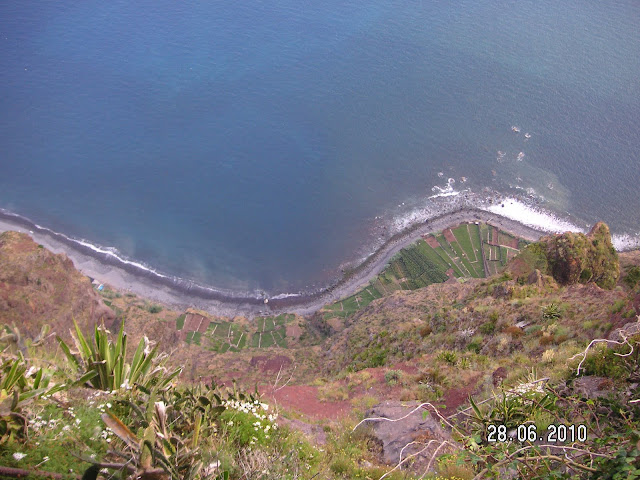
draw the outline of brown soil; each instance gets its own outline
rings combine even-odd
[[[510,236],[504,235],[500,235],[499,237],[499,241],[500,245],[502,245],[507,246],[514,249],[518,249],[519,245],[519,242],[517,238],[514,238]]]
[[[470,395],[476,390],[477,385],[480,375],[478,374],[470,379],[465,385],[459,388],[453,388],[447,391],[441,402],[445,405],[445,409],[440,412],[444,416],[449,416],[455,414],[459,406],[466,404]]]
[[[423,238],[427,243],[427,244],[433,248],[437,248],[441,246],[440,245],[436,238],[434,236],[430,235],[425,235],[427,236],[423,236]]]
[[[316,386],[296,385],[294,386],[286,386],[274,392],[272,391],[271,387],[265,386],[259,387],[260,393],[264,394],[266,398],[275,402],[280,408],[295,411],[310,419],[317,420],[325,419],[330,420],[337,420],[348,416],[352,408],[349,401],[324,402],[318,401],[318,390]]]
[[[457,241],[451,229],[447,229],[443,231],[443,234],[446,240],[450,243],[457,242]]]

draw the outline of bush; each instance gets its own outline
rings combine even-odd
[[[428,324],[423,324],[419,329],[419,333],[422,338],[423,338],[431,334],[433,331],[432,327]]]
[[[451,365],[455,365],[456,364],[458,360],[458,356],[456,352],[454,351],[450,351],[446,350],[441,352],[440,352],[437,357],[438,360],[441,360]]]
[[[485,335],[489,335],[493,334],[496,328],[496,323],[494,322],[487,322],[479,326],[479,332]]]
[[[389,370],[385,372],[384,378],[386,383],[390,385],[395,385],[399,380],[401,376],[401,372],[397,370]]]
[[[542,315],[543,319],[548,320],[554,320],[558,319],[562,317],[559,306],[555,303],[552,303],[542,308]]]
[[[628,302],[624,299],[619,299],[621,300],[617,300],[611,307],[610,310],[613,314],[621,312],[627,303]]]
[[[154,314],[156,314],[162,311],[162,307],[158,305],[152,305],[148,307],[148,309],[149,313]]]
[[[640,266],[632,266],[627,272],[623,280],[630,288],[635,288],[640,282]]]

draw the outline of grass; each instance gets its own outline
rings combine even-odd
[[[202,334],[199,332],[194,332],[192,331],[187,333],[185,340],[187,344],[194,344],[199,345],[201,344],[201,340]]]
[[[458,243],[465,253],[470,261],[473,262],[479,260],[476,256],[477,251],[472,245],[467,224],[464,224],[452,230],[456,239]]]

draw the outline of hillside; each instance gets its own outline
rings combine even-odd
[[[55,331],[66,332],[71,324],[72,317],[84,325],[91,325],[102,319],[108,322],[115,318],[114,312],[106,306],[91,284],[90,280],[75,269],[73,264],[64,254],[56,255],[35,243],[26,235],[13,232],[0,233],[0,321],[7,324],[16,323],[28,335],[35,336],[43,323],[48,323]]]
[[[5,233],[0,238],[0,318],[6,329],[0,339],[3,361],[0,380],[0,464],[18,470],[0,470],[0,474],[14,479],[23,470],[58,472],[57,478],[75,478],[91,464],[90,455],[112,466],[128,458],[140,478],[380,478],[399,462],[403,445],[412,458],[390,474],[391,478],[417,478],[427,474],[439,478],[636,478],[639,385],[637,316],[640,311],[640,252],[614,253],[606,225],[598,224],[589,235],[573,234],[546,237],[530,245],[483,225],[465,224],[425,238],[393,258],[387,269],[352,299],[347,298],[308,317],[286,314],[254,319],[218,317],[193,309],[180,312],[107,287],[98,293],[64,256],[51,254],[24,235]],[[107,361],[103,349],[93,361],[83,361],[84,342],[69,342],[74,318],[90,338],[116,346],[122,320],[130,349],[115,347]],[[573,426],[574,438],[545,447],[540,438],[510,442],[492,442],[502,424],[511,436],[549,430],[554,425]],[[99,386],[110,376],[89,377],[96,366],[122,365],[122,373],[106,395]],[[54,335],[34,342],[45,322],[70,345],[69,362]],[[369,422],[350,432],[365,415],[409,419],[383,428],[384,422]],[[144,366],[139,377],[128,381],[126,363]],[[145,455],[144,437],[158,450]],[[108,411],[128,427],[103,416]],[[78,471],[75,454],[85,459]]]

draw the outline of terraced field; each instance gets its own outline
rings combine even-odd
[[[390,262],[387,268],[365,288],[357,293],[324,308],[323,315],[325,319],[347,317],[377,298],[388,295],[396,290],[412,290],[436,283],[454,281],[458,278],[482,278],[497,273],[526,243],[495,227],[482,223],[465,223],[456,227],[425,236],[411,246],[400,251]]]
[[[481,278],[497,273],[526,243],[488,224],[465,223],[456,227],[425,236],[409,247],[402,250],[393,258],[383,272],[357,293],[323,308],[321,312],[325,320],[346,318],[378,298],[388,295],[397,290],[413,290],[435,283],[455,281],[459,278]],[[251,322],[236,323],[212,318],[203,313],[190,312],[182,315],[176,319],[176,330],[181,332],[184,341],[220,353],[241,351],[247,349],[287,348],[291,343],[292,338],[287,338],[287,325],[295,320],[296,316],[292,314],[258,318]]]
[[[286,325],[296,319],[294,314],[284,314],[274,317],[264,317],[256,319],[254,324],[243,324],[218,320],[212,320],[200,314],[187,313],[182,315],[176,319],[176,331],[182,331],[186,343],[199,345],[210,350],[220,353],[224,353],[228,351],[236,352],[246,348],[267,348],[275,346],[284,348],[288,346]]]

